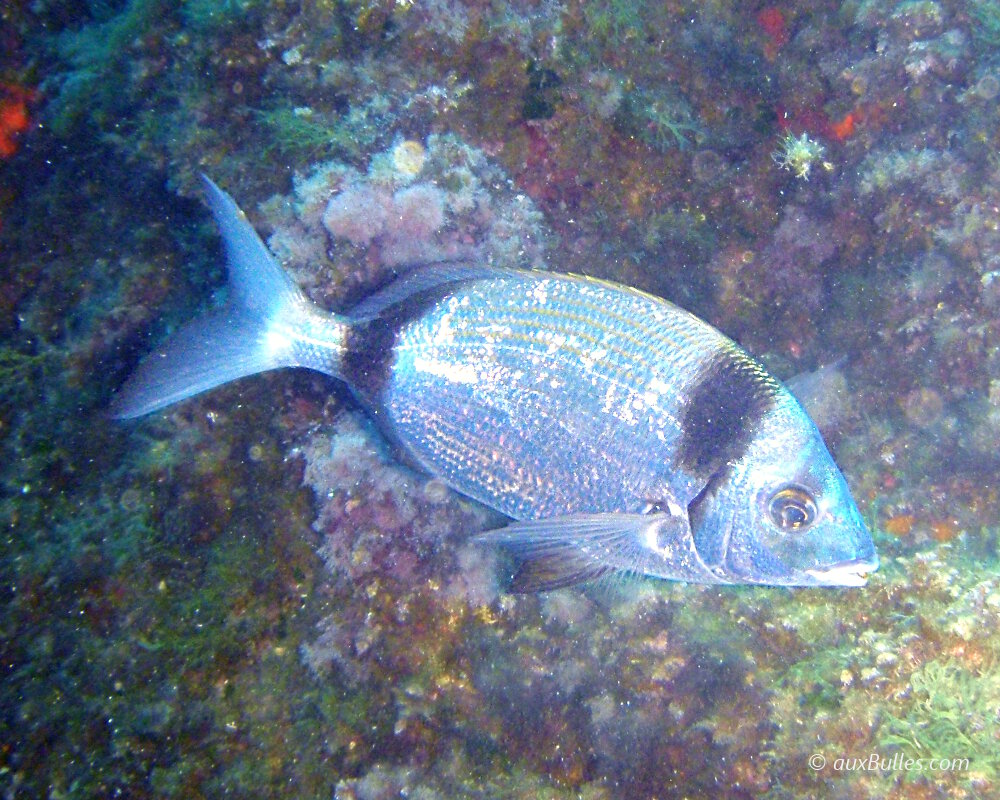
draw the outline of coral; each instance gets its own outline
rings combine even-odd
[[[378,239],[381,263],[391,267],[447,258],[450,254],[438,250],[433,237],[445,223],[446,194],[431,183],[420,183],[397,190],[394,195],[370,185],[350,186],[332,198],[323,217],[323,225],[331,236],[348,239],[355,246],[366,246]]]
[[[333,197],[328,204],[322,219],[323,227],[332,235],[347,239],[354,245],[367,245],[385,230],[386,224],[393,210],[393,197],[370,186],[351,186]]]
[[[393,223],[391,232],[381,244],[381,259],[389,266],[395,266],[453,258],[458,253],[438,249],[429,243],[433,241],[445,223],[446,194],[431,183],[420,183],[402,189],[394,193],[391,212]]]

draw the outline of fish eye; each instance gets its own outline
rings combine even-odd
[[[776,491],[769,500],[767,509],[772,522],[781,530],[787,532],[796,532],[805,530],[813,523],[817,515],[817,508],[815,500],[811,493],[801,486],[793,485],[787,485]]]
[[[656,500],[647,500],[645,505],[640,513],[645,515],[662,513],[668,509],[666,503]]]

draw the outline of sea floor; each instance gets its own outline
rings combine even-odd
[[[9,2],[0,15],[0,793],[7,798],[175,797],[480,798],[991,798],[1000,792],[1000,577],[998,570],[1000,386],[1000,4],[983,0],[771,3],[508,0],[188,0]],[[643,288],[693,311],[738,341],[784,380],[812,372],[807,401],[872,531],[883,565],[863,589],[710,588],[631,578],[529,596],[504,592],[507,562],[470,536],[504,520],[403,462],[341,384],[318,374],[290,370],[243,380],[134,423],[111,420],[107,402],[141,357],[179,325],[219,299],[225,262],[197,183],[203,171],[235,197],[275,254],[318,304],[342,311],[411,263],[450,259],[585,273]]]

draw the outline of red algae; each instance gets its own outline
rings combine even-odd
[[[767,6],[758,11],[756,18],[758,24],[765,35],[766,39],[764,50],[765,57],[771,61],[775,59],[782,47],[788,43],[790,36],[785,14],[781,9],[775,6]]]
[[[28,107],[37,100],[37,96],[34,90],[26,87],[7,83],[0,83],[0,158],[9,158],[17,152],[19,136],[30,129],[32,122]]]
[[[916,517],[911,514],[896,514],[886,520],[883,527],[886,533],[894,536],[901,537],[910,534],[916,521]]]
[[[830,132],[833,138],[842,141],[854,135],[856,126],[858,121],[858,114],[852,111],[843,116],[840,120],[836,121],[830,123]]]
[[[955,538],[961,531],[959,524],[956,520],[938,520],[930,523],[930,527],[931,537],[938,542],[946,542]]]

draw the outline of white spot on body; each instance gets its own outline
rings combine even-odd
[[[548,300],[548,286],[546,281],[538,281],[533,288],[529,296],[540,306],[544,306]]]
[[[610,413],[612,408],[615,404],[615,386],[613,383],[608,386],[603,399],[602,410],[603,413]]]
[[[658,376],[654,375],[651,379],[646,391],[660,395],[669,391],[671,387]]]
[[[568,339],[566,335],[559,333],[552,333],[547,336],[548,341],[547,354],[554,354],[560,350],[567,343]]]
[[[451,324],[453,317],[453,313],[448,312],[441,317],[435,333],[435,342],[439,345],[450,345],[454,339],[455,331]]]
[[[413,368],[415,372],[442,378],[452,383],[470,384],[476,384],[479,378],[476,368],[472,365],[443,361],[418,355],[413,360]]]
[[[603,361],[609,352],[604,348],[596,348],[588,352],[581,351],[580,359],[582,367],[587,371],[591,372],[597,364]]]

